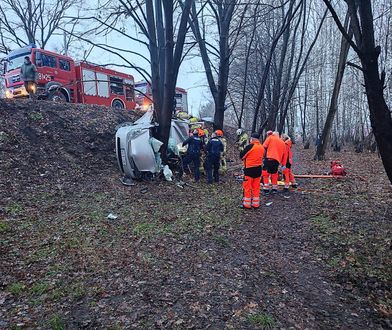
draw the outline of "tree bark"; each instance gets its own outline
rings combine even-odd
[[[350,47],[349,42],[342,36],[341,45],[338,66],[333,91],[327,116],[321,136],[320,142],[317,148],[316,153],[314,158],[318,160],[324,160],[326,148],[329,142],[329,138],[334,118],[337,111],[338,105],[338,100],[347,60],[348,54]],[[345,20],[345,28],[347,29],[349,25],[349,14],[347,13]],[[352,29],[349,30],[349,36],[352,37]]]
[[[346,0],[349,9],[350,19],[354,23],[352,26],[355,39],[355,43],[351,40],[339,19],[334,9],[329,0],[323,0],[330,11],[339,29],[343,35],[348,41],[360,58],[365,85],[366,94],[368,102],[370,115],[370,120],[372,128],[386,173],[392,184],[392,122],[391,113],[387,105],[383,94],[385,79],[385,73],[383,70],[380,75],[378,61],[381,50],[381,46],[375,46],[373,15],[371,1],[367,0],[356,1],[354,0]]]
[[[268,120],[267,128],[271,130],[275,130],[277,117],[279,110],[279,102],[281,95],[281,87],[283,74],[283,70],[285,62],[291,30],[290,29],[291,19],[288,23],[287,28],[283,34],[280,57],[279,61],[279,65],[277,69],[275,83],[273,88],[272,105],[269,113]],[[292,14],[292,7],[290,7],[288,13],[290,17]]]

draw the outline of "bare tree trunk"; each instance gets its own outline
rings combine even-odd
[[[300,58],[298,59],[295,72],[293,81],[287,97],[286,103],[283,110],[282,109],[278,130],[281,133],[283,130],[284,121],[286,117],[289,106],[296,87],[303,72],[304,72],[306,65],[314,46],[315,45],[326,17],[327,12],[326,10],[322,18],[319,26],[316,32],[315,38],[313,40],[301,65]]]
[[[277,69],[276,78],[275,83],[273,88],[272,105],[269,114],[267,127],[271,130],[275,130],[277,117],[279,109],[279,102],[281,95],[281,87],[283,72],[284,65],[286,57],[290,35],[290,25],[291,21],[289,21],[288,26],[283,35],[282,46],[280,56],[279,65]],[[292,14],[292,7],[290,7],[288,13],[290,17]]]
[[[216,2],[208,0],[207,2],[216,13],[217,24],[219,28],[219,54],[218,77],[218,81],[216,84],[211,69],[210,60],[205,40],[202,38],[195,5],[192,6],[192,19],[190,23],[192,30],[199,45],[200,53],[205,69],[210,90],[213,97],[215,105],[214,124],[214,129],[222,129],[223,127],[225,104],[230,66],[230,48],[229,43],[230,25],[236,5],[236,0],[226,1],[220,1]],[[217,9],[213,6],[217,5]]]
[[[379,72],[379,66],[378,62],[381,51],[381,47],[375,45],[373,15],[371,1],[367,0],[356,1],[352,0],[346,0],[348,7],[352,24],[353,32],[356,42],[354,43],[341,23],[331,3],[327,0],[323,0],[330,11],[339,29],[350,44],[359,57],[362,65],[361,72],[362,70],[365,83],[365,87],[369,108],[371,125],[373,130],[383,164],[390,182],[392,183],[392,122],[391,113],[387,105],[383,94],[385,79],[385,71]]]
[[[339,58],[338,69],[336,75],[334,86],[327,117],[324,126],[318,146],[314,158],[318,160],[324,160],[326,148],[329,142],[329,138],[334,118],[337,111],[338,101],[341,85],[343,78],[348,55],[350,47],[349,42],[342,36],[341,45]],[[347,29],[349,25],[349,17],[348,12],[345,19],[345,28]],[[349,34],[352,38],[352,32],[351,28]]]
[[[161,87],[161,78],[163,81],[163,77],[160,76],[160,60],[158,42],[156,32],[156,23],[154,17],[154,8],[152,0],[146,0],[146,20],[149,37],[149,47],[151,63],[151,83],[152,93],[154,100],[154,108],[156,116],[158,121],[160,120],[162,105],[162,94],[163,90]]]
[[[274,53],[277,46],[279,40],[283,34],[290,24],[292,19],[302,5],[302,2],[300,2],[292,13],[292,9],[295,3],[295,0],[290,0],[290,5],[288,12],[285,16],[281,27],[279,31],[275,36],[272,42],[271,46],[265,65],[260,85],[258,90],[257,101],[252,124],[252,131],[256,131],[256,127],[258,122],[258,118],[260,109],[264,96],[267,81]],[[288,14],[291,13],[291,15]]]
[[[238,128],[242,128],[242,119],[244,111],[245,103],[246,90],[248,79],[248,75],[249,61],[252,47],[256,30],[257,22],[257,16],[256,14],[258,6],[256,6],[254,11],[253,22],[253,29],[249,43],[247,49],[246,47],[245,67],[244,80],[242,92],[241,107],[238,123]]]

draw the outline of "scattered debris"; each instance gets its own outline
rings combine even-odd
[[[163,171],[164,176],[167,182],[168,180],[169,182],[173,180],[173,178],[172,180],[173,174],[168,165],[165,165]]]
[[[118,216],[116,214],[110,213],[109,214],[107,217],[107,219],[112,220],[114,220],[118,218]]]
[[[120,178],[120,180],[123,185],[130,186],[134,186],[135,184],[132,179],[132,178],[124,176],[125,177]]]

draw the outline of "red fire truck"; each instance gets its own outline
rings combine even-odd
[[[152,93],[151,86],[150,82],[144,81],[140,81],[135,83],[135,99],[137,106],[138,106],[145,110],[152,104]],[[188,112],[187,92],[184,88],[176,87],[175,95],[176,105],[176,112],[182,112],[180,111]]]
[[[29,56],[32,62],[36,65],[38,73],[37,89],[36,93],[38,97],[56,101],[103,105],[119,108],[134,109],[136,105],[134,95],[134,79],[132,75],[127,74],[108,69],[95,64],[84,62],[75,62],[72,58],[42,49],[36,48],[34,44],[26,47],[12,51],[5,60],[4,69],[4,74],[6,89],[6,98],[13,98],[29,96],[20,77],[20,68],[24,61],[24,56]]]

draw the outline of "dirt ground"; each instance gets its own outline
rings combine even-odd
[[[377,154],[356,154],[348,148],[339,153],[329,153],[326,161],[313,162],[313,150],[305,150],[299,145],[295,146],[295,173],[323,173],[329,170],[329,160],[340,158],[350,174],[344,180],[299,179],[300,187],[288,193],[262,197],[262,209],[247,211],[238,208],[241,198],[241,185],[230,171],[219,185],[194,184],[189,176],[184,179],[190,184],[181,186],[163,181],[141,182],[131,188],[121,185],[115,157],[113,137],[117,123],[136,119],[136,114],[99,107],[56,105],[45,102],[0,102],[0,329],[206,329],[333,329],[392,329],[392,266],[391,246],[392,192]],[[229,136],[230,158],[229,167],[238,163],[232,137]],[[109,212],[118,215],[116,220],[107,219]]]

